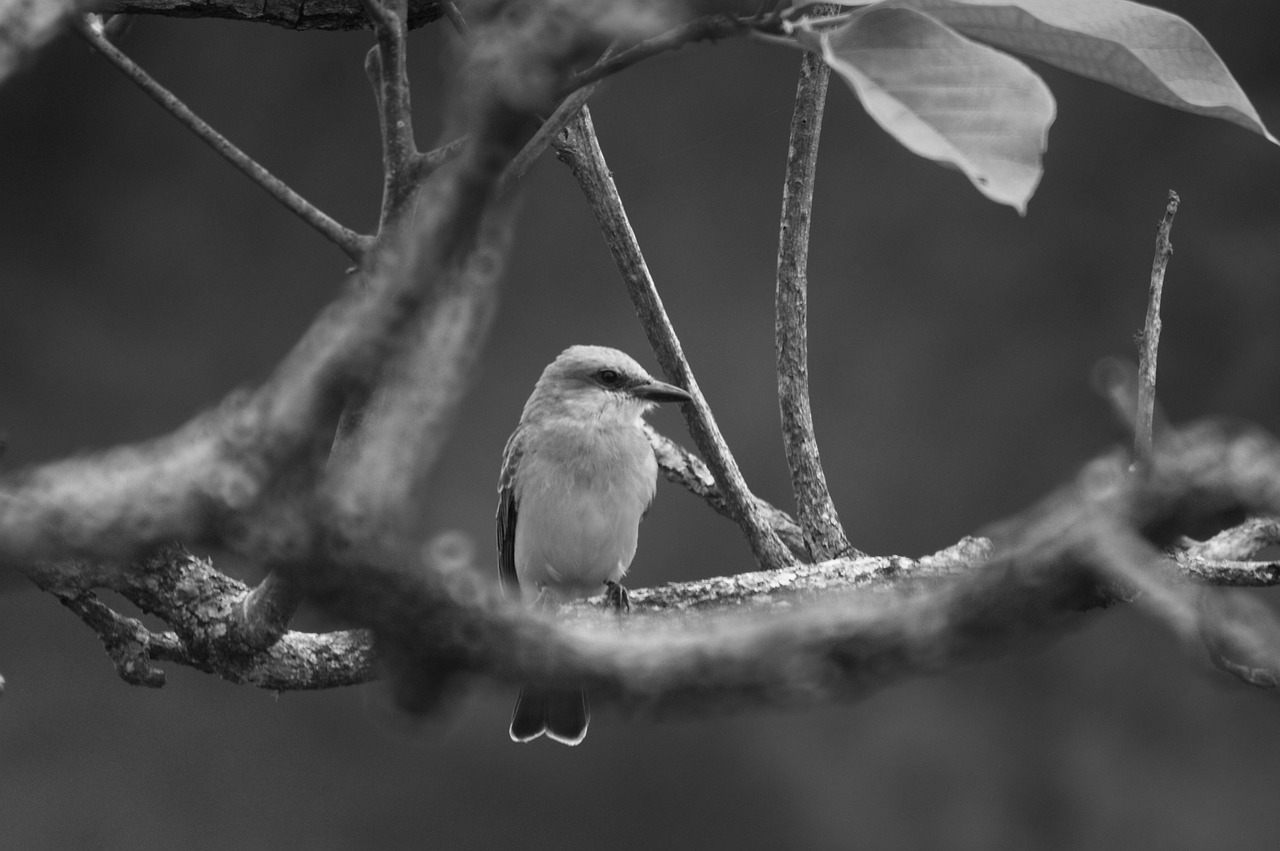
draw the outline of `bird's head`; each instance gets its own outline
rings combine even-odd
[[[633,359],[624,353],[608,347],[577,345],[567,349],[545,368],[525,409],[526,416],[535,411],[565,413],[590,418],[616,419],[632,423],[659,402],[688,402],[692,398],[686,391],[652,377]]]

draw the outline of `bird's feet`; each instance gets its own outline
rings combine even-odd
[[[606,591],[605,596],[606,605],[612,607],[616,612],[620,613],[624,611],[630,612],[631,606],[627,589],[620,584],[611,580],[605,580]]]

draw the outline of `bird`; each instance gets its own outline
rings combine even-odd
[[[547,606],[607,591],[606,601],[620,612],[631,607],[621,582],[636,552],[639,525],[655,495],[658,464],[643,427],[643,415],[660,402],[689,402],[692,398],[686,390],[653,378],[633,358],[614,348],[577,344],[566,349],[543,370],[504,449],[496,517],[499,573],[503,591],[530,606]],[[543,735],[561,744],[578,745],[585,737],[591,716],[585,689],[524,686],[516,700],[509,731],[512,741],[529,742]]]

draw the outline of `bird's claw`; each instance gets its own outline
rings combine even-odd
[[[611,580],[606,580],[604,583],[606,587],[605,600],[607,606],[611,606],[614,610],[620,613],[624,611],[630,612],[631,607],[628,590],[620,584]]]

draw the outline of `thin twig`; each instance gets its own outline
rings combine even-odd
[[[470,37],[470,28],[458,7],[456,3],[451,0],[446,0],[440,4],[445,15],[458,34],[464,38]]]
[[[668,379],[675,382],[691,393],[692,401],[681,408],[693,438],[725,495],[733,518],[743,531],[759,564],[766,569],[792,565],[796,561],[764,518],[731,453],[698,386],[646,264],[594,132],[588,108],[584,107],[566,129],[567,140],[557,154],[570,167],[595,214],[654,352]]]
[[[73,28],[146,93],[223,157],[296,215],[340,248],[353,260],[360,261],[372,243],[371,237],[361,235],[343,226],[306,200],[220,134],[110,42],[91,21],[77,19]]]
[[[852,547],[842,527],[822,467],[810,405],[807,351],[807,262],[817,157],[830,68],[819,55],[803,52],[792,119],[784,184],[777,266],[775,341],[778,396],[784,445],[798,515],[815,562],[851,553]]]
[[[469,136],[464,135],[421,154],[415,159],[414,168],[415,179],[422,180],[433,171],[460,153],[469,142]]]
[[[1161,328],[1160,308],[1164,278],[1168,262],[1173,250],[1170,241],[1170,232],[1180,201],[1176,192],[1170,189],[1165,213],[1158,227],[1150,281],[1149,296],[1145,325],[1139,339],[1139,370],[1138,403],[1135,426],[1135,462],[1144,467],[1149,464],[1152,448],[1156,384],[1157,353]]]
[[[603,57],[593,65],[570,77],[563,90],[566,94],[617,73],[643,60],[697,41],[721,39],[746,32],[763,24],[764,19],[721,14],[695,19],[634,45],[628,49]]]
[[[518,182],[541,154],[565,129],[583,108],[599,84],[590,84],[575,91],[566,98],[540,127],[507,167],[499,183],[499,194],[505,194]]]
[[[733,515],[722,491],[704,462],[675,442],[645,424],[644,429],[654,450],[661,471],[667,480],[684,488],[707,503],[709,507],[723,516],[733,519]],[[757,499],[757,508],[767,523],[797,559],[808,560],[810,551],[801,528],[788,513],[761,499]]]

